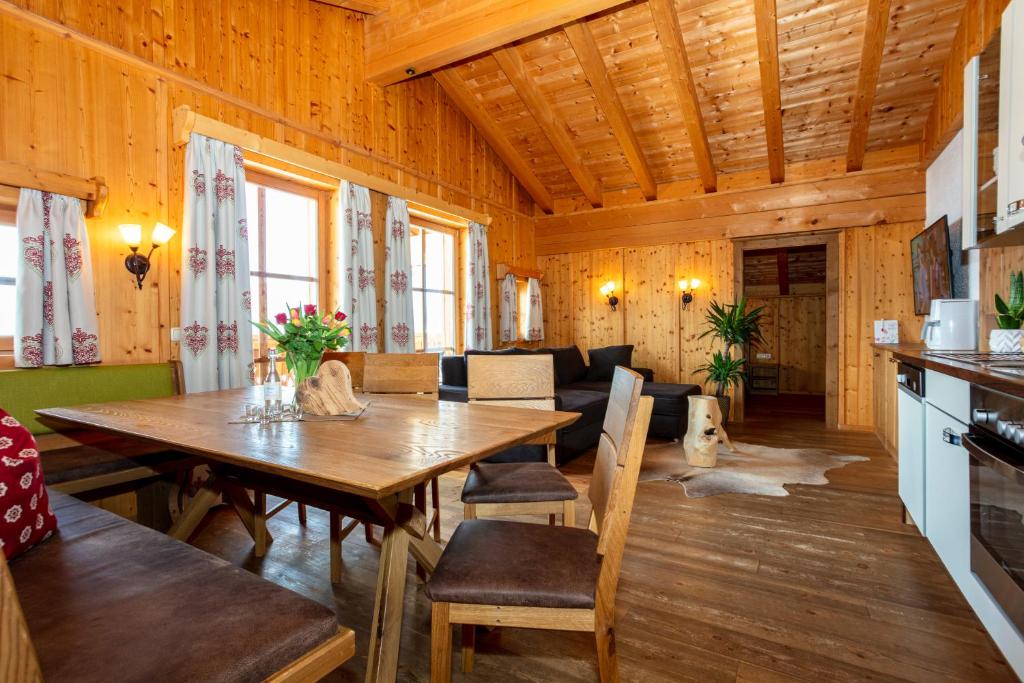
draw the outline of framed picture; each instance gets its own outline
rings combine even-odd
[[[947,218],[945,215],[910,240],[915,314],[926,315],[930,310],[930,302],[934,299],[952,298],[952,282],[950,244]]]

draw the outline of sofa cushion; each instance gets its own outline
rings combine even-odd
[[[35,441],[29,431],[12,416],[0,408],[0,544],[7,559],[12,559],[49,537],[57,527],[57,521],[50,507],[38,450]]]
[[[468,504],[537,502],[575,500],[578,496],[576,489],[558,470],[546,462],[494,463],[481,462],[474,466],[467,477],[461,495],[462,502]]]
[[[556,392],[556,410],[581,413],[581,417],[569,427],[580,426],[596,421],[603,422],[609,398],[609,392],[590,391],[573,388],[558,388]]]
[[[60,533],[9,564],[45,680],[106,681],[253,681],[265,679],[339,632],[334,611],[186,544],[65,495],[51,491],[53,506],[61,525]]]
[[[587,367],[578,346],[573,345],[568,347],[556,348],[548,348],[540,349],[540,352],[549,353],[553,356],[556,386],[560,386],[583,380],[587,373]]]
[[[688,396],[701,394],[701,389],[698,385],[661,383],[650,382],[643,385],[642,394],[655,397],[653,411],[660,415],[685,415],[688,411]]]
[[[465,387],[468,385],[467,370],[467,365],[464,356],[454,355],[456,356],[443,356],[441,359],[441,384],[454,387]]]
[[[620,365],[627,368],[631,366],[634,345],[619,345],[589,350],[589,367],[586,378],[587,381],[611,381],[614,374],[615,367]]]
[[[426,587],[426,593],[432,601],[491,605],[588,609],[595,607],[595,592],[600,563],[597,553],[597,535],[585,529],[495,520],[471,520],[460,523],[446,547]]]

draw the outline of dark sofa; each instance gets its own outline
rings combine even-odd
[[[591,366],[586,365],[579,347],[530,349],[512,348],[495,351],[467,351],[465,355],[480,354],[548,354],[554,357],[556,409],[581,413],[580,420],[558,432],[557,454],[559,462],[564,462],[597,444],[600,434],[609,396],[612,374],[616,365],[631,367],[632,346],[617,346],[590,350]],[[631,368],[645,378],[643,394],[653,396],[655,400],[649,431],[651,437],[670,439],[681,438],[686,432],[688,396],[700,394],[702,389],[698,385],[655,383],[653,370],[644,368]],[[440,400],[464,402],[468,401],[466,356],[446,356],[441,359]],[[541,461],[545,459],[543,447],[523,446],[504,451],[489,460],[500,462]]]

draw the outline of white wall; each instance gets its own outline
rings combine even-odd
[[[963,218],[963,145],[964,137],[962,129],[928,168],[926,174],[926,227],[946,214],[950,224]],[[968,293],[970,298],[979,299],[980,293],[979,253],[975,250],[968,250]]]

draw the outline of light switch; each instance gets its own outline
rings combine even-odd
[[[181,327],[172,327],[170,333],[170,338],[172,342],[181,342]]]

